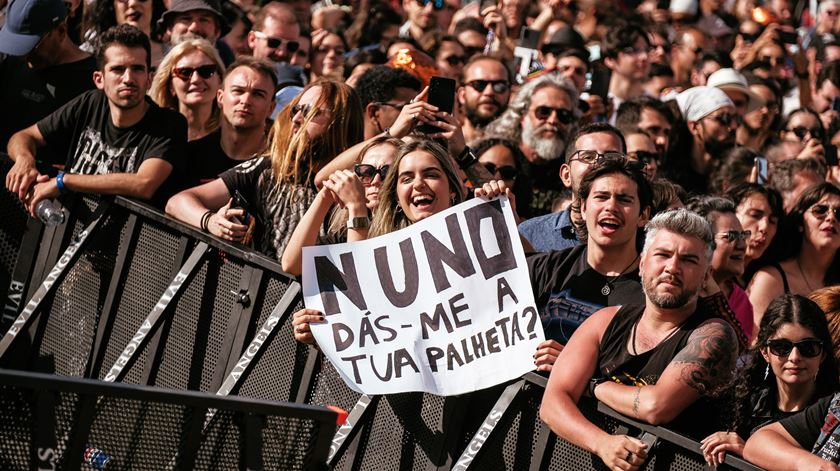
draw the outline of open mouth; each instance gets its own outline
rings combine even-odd
[[[598,222],[598,226],[600,227],[602,232],[606,234],[610,234],[614,233],[621,228],[622,225],[621,222],[616,219],[612,218],[606,218]]]
[[[434,197],[427,195],[417,195],[412,200],[412,205],[419,210],[424,211],[429,211],[431,207],[434,202]]]
[[[125,18],[127,22],[133,22],[135,23],[139,22],[142,17],[142,14],[138,12],[130,12],[125,15]]]

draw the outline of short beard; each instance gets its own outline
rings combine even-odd
[[[643,279],[643,290],[647,298],[657,307],[663,309],[675,309],[684,307],[699,291],[699,287],[694,293],[686,289],[676,295],[670,294],[660,294],[656,292],[656,279]]]
[[[566,147],[566,139],[567,135],[565,129],[559,128],[554,138],[542,138],[537,135],[541,132],[541,127],[534,128],[529,119],[525,119],[522,131],[522,142],[532,149],[539,158],[545,160],[555,160],[563,157]]]
[[[479,107],[474,107],[470,106],[465,103],[464,108],[465,115],[467,119],[474,128],[482,129],[493,121],[504,112],[504,108],[498,103],[496,103],[497,107],[497,112],[491,115],[487,116],[480,114],[477,109]]]
[[[704,142],[704,148],[706,152],[710,155],[715,158],[721,158],[731,149],[736,145],[734,139],[729,141],[719,141],[711,139],[705,139]]]

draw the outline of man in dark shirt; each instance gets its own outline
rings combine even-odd
[[[5,149],[12,134],[31,125],[82,93],[93,88],[93,73],[96,68],[96,60],[73,43],[68,34],[67,11],[64,0],[17,0],[9,5],[6,22],[0,33],[0,110],[0,149]]]
[[[646,303],[641,306],[608,307],[595,313],[584,322],[558,357],[559,367],[552,370],[541,407],[541,417],[555,433],[576,445],[598,455],[610,469],[639,469],[647,457],[647,446],[639,440],[625,435],[610,435],[583,416],[577,404],[584,390],[622,414],[655,425],[668,423],[670,427],[695,436],[714,424],[714,409],[708,408],[705,399],[730,380],[738,350],[736,335],[728,323],[716,317],[716,311],[698,302],[700,292],[709,278],[709,265],[714,246],[711,228],[702,217],[683,208],[658,214],[646,225],[646,238],[639,265]]]
[[[180,164],[186,143],[186,119],[175,111],[162,109],[153,103],[146,95],[150,82],[150,45],[148,37],[135,27],[121,24],[108,30],[102,36],[98,60],[99,70],[94,73],[94,81],[98,89],[87,92],[37,123],[15,134],[9,141],[8,152],[15,164],[7,175],[6,187],[16,193],[32,213],[39,202],[71,191],[105,194],[116,194],[148,200],[153,198],[161,185]],[[38,149],[46,146],[66,153],[65,170],[53,178],[39,174],[34,162]]]

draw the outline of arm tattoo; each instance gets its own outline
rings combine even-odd
[[[682,366],[681,379],[701,395],[710,395],[715,393],[719,387],[729,382],[734,369],[738,346],[738,340],[732,328],[727,324],[721,321],[709,321],[697,328],[691,335],[686,346],[675,356],[672,363]]]
[[[633,402],[632,409],[634,416],[634,417],[639,418],[639,412],[638,410],[640,402],[640,395],[642,388],[641,386],[637,386],[637,388]]]

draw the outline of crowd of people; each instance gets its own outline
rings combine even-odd
[[[514,205],[534,293],[547,338],[534,353],[535,369],[550,376],[540,415],[556,434],[599,456],[612,469],[639,469],[647,459],[647,445],[631,436],[611,436],[588,421],[576,404],[586,394],[635,419],[667,426],[700,440],[706,461],[715,466],[730,452],[769,469],[838,469],[840,422],[840,255],[840,0],[805,1],[705,0],[382,0],[334,1],[278,0],[0,0],[0,144],[13,162],[4,184],[35,217],[40,202],[72,193],[119,195],[147,201],[168,215],[227,241],[244,244],[278,261],[287,273],[301,275],[303,246],[357,241],[396,231],[472,197],[509,196]],[[325,321],[320,312],[303,309],[293,316],[295,339],[313,344],[310,324]],[[429,87],[437,76],[455,81],[455,95],[442,98]]]

